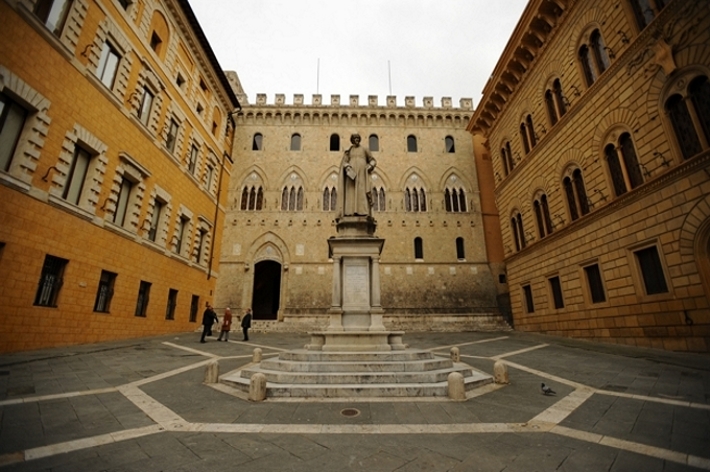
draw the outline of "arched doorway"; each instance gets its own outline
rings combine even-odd
[[[710,218],[707,218],[700,226],[695,243],[695,258],[704,287],[706,297],[710,302]]]
[[[276,320],[280,304],[281,276],[281,264],[275,261],[270,260],[266,260],[257,263],[255,266],[252,303],[253,317],[256,320]]]

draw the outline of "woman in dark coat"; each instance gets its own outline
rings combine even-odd
[[[248,330],[251,326],[252,314],[251,309],[247,309],[246,313],[242,319],[241,324],[242,329],[243,331],[244,337],[243,341],[247,341],[249,340],[248,335]]]

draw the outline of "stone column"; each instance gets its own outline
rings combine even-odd
[[[383,319],[381,303],[380,278],[380,273],[379,264],[380,256],[371,256],[371,322],[369,330],[372,331],[384,331]]]

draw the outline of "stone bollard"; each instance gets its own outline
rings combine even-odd
[[[253,357],[252,362],[255,363],[261,362],[262,358],[262,349],[260,348],[255,348],[253,351]]]
[[[460,352],[458,347],[452,347],[450,351],[450,357],[453,362],[460,362]]]
[[[266,378],[264,374],[260,373],[256,373],[251,377],[250,381],[249,390],[249,394],[248,398],[250,401],[257,402],[263,401],[266,397]]]
[[[494,380],[496,384],[509,384],[509,378],[507,366],[504,362],[499,360],[494,363]]]
[[[457,372],[453,372],[448,375],[448,397],[453,400],[465,400],[466,398],[464,382],[464,378],[462,374]]]
[[[217,383],[219,374],[219,365],[217,360],[215,360],[207,364],[205,372],[204,383],[209,384]]]

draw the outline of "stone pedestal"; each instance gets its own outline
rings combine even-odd
[[[402,339],[403,331],[387,331],[382,322],[383,311],[381,304],[379,262],[384,240],[374,236],[377,222],[370,216],[347,216],[339,219],[337,223],[338,236],[329,239],[328,243],[333,262],[332,301],[330,311],[330,323],[326,331],[311,333],[311,342],[305,347],[309,350],[336,351],[385,351],[405,349]]]

